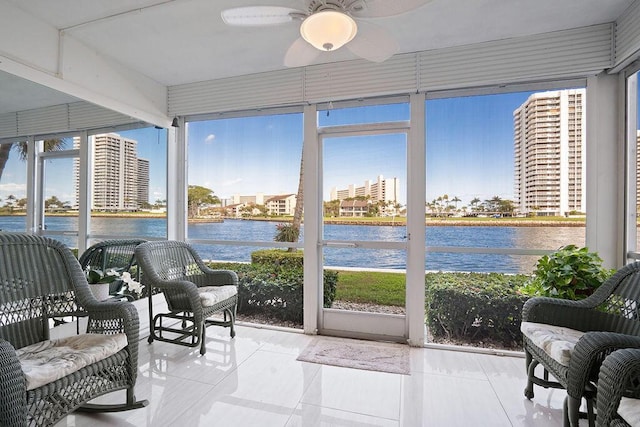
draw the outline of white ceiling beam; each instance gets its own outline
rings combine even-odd
[[[78,40],[25,12],[19,8],[7,2],[0,2],[0,70],[51,88],[86,101],[157,126],[169,127],[171,122],[167,114],[167,88],[143,75],[121,65],[111,58],[107,58],[92,50]]]

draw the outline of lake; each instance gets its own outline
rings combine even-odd
[[[538,249],[553,250],[567,244],[584,246],[585,227],[513,227],[491,226],[426,226],[426,247],[487,248]],[[425,258],[425,269],[435,271],[463,271],[521,273],[531,273],[539,256],[467,253],[435,252],[428,251]],[[227,220],[219,223],[190,223],[188,227],[189,239],[210,239],[230,241],[248,241],[273,242],[276,222],[244,220]],[[353,248],[324,248],[323,254],[325,265],[335,267],[359,267],[393,269],[405,268],[405,251]],[[93,217],[91,224],[91,234],[152,238],[166,238],[166,221],[158,218],[115,218]],[[358,225],[324,225],[324,239],[376,241],[404,241],[406,232],[405,227]],[[260,248],[253,246],[204,245],[194,245],[204,259],[228,261],[250,261],[250,253]],[[65,231],[77,229],[77,217],[46,217],[47,230]],[[0,229],[7,231],[25,231],[25,218],[18,216],[0,216]],[[77,247],[76,236],[55,236],[70,247]]]

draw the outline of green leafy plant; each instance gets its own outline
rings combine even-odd
[[[278,242],[297,242],[299,237],[300,229],[292,224],[285,223],[281,223],[276,225],[276,229],[277,231],[274,240]]]
[[[505,348],[520,348],[522,343],[520,334],[521,309],[527,297],[517,292],[518,288],[524,284],[528,277],[524,275],[510,275],[498,273],[466,273],[462,272],[450,273],[439,272],[425,274],[426,292],[425,290],[426,304],[425,309],[426,321],[434,342],[450,342],[473,345],[485,342]]]
[[[602,259],[594,252],[590,252],[587,247],[579,248],[574,245],[567,245],[548,255],[541,257],[537,263],[532,278],[519,290],[524,294],[530,296],[546,296],[558,298],[576,300],[583,299],[590,295],[608,278],[615,272],[602,266]]]
[[[277,250],[263,250],[252,252],[252,264],[211,262],[207,264],[212,268],[229,269],[236,271],[239,277],[238,296],[239,301],[237,309],[239,314],[249,314],[260,313],[276,319],[287,320],[302,324],[303,318],[303,265],[302,251],[290,252]],[[331,307],[335,298],[338,275],[337,271],[325,270],[323,275],[324,293],[323,307]]]

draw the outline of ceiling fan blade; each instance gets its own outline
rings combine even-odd
[[[284,65],[287,67],[299,67],[311,64],[316,59],[317,59],[321,52],[312,46],[300,37],[290,46],[285,55],[284,60]]]
[[[358,20],[358,32],[355,38],[345,45],[351,52],[360,57],[375,62],[383,62],[397,52],[399,48],[395,40],[390,33],[380,26],[364,21]]]
[[[365,0],[349,11],[351,15],[357,18],[376,18],[393,16],[405,13],[415,9],[433,0],[397,0],[393,1],[385,0]]]
[[[243,7],[227,9],[222,11],[221,16],[225,24],[235,26],[264,26],[281,24],[293,21],[292,14],[306,14],[299,10],[285,7],[269,6],[255,6],[253,7]]]

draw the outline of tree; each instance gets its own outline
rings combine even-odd
[[[194,185],[189,185],[188,190],[188,209],[189,217],[195,217],[199,215],[199,211],[201,206],[208,204],[212,205],[220,203],[220,199],[212,193],[214,191],[205,187]]]
[[[470,202],[472,209],[472,211],[476,211],[477,209],[477,205],[481,200],[479,198],[475,197]]]
[[[15,196],[12,194],[11,194],[6,198],[5,203],[5,207],[9,207],[12,211],[14,207],[17,200]]]
[[[500,206],[502,202],[502,200],[499,196],[495,196],[491,199],[487,200],[485,200],[485,204],[487,208],[487,211],[492,212],[499,212],[500,210]]]
[[[454,196],[454,198],[450,200],[455,204],[455,208],[457,211],[458,207],[457,209],[457,203],[461,201],[461,199],[456,196]]]
[[[304,172],[303,155],[301,155],[298,189],[296,200],[296,205],[294,211],[294,215],[291,224],[278,224],[276,227],[277,231],[274,240],[280,242],[297,242],[300,232],[303,210],[303,185],[304,181],[303,174]],[[287,252],[293,252],[296,248],[289,247]]]
[[[11,150],[15,147],[21,160],[26,160],[27,154],[27,142],[14,143],[0,144],[0,179],[2,178],[3,172],[10,155]],[[66,144],[64,139],[48,139],[44,141],[44,151],[59,151],[64,149]]]
[[[324,209],[324,216],[333,217],[339,217],[340,200],[337,199],[335,200],[328,201],[323,203]]]
[[[45,201],[45,209],[48,210],[55,210],[63,207],[65,203],[61,201],[57,198],[58,197],[54,195],[47,199]]]

